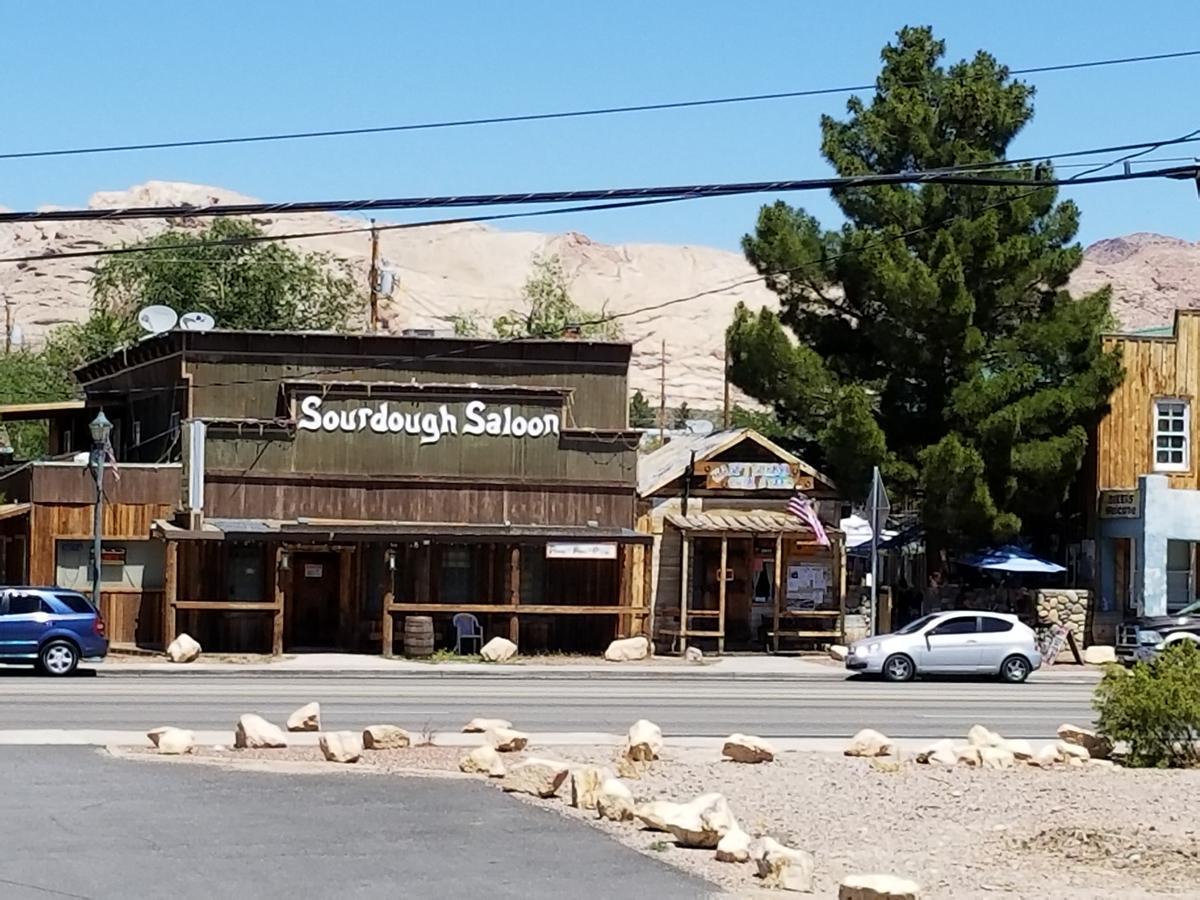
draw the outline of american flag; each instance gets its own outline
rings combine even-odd
[[[105,467],[111,466],[113,476],[115,481],[119,481],[121,477],[119,467],[111,443],[107,442],[104,449],[105,455]]]
[[[817,515],[814,501],[809,498],[802,493],[796,493],[788,503],[787,510],[790,514],[802,520],[813,533],[816,541],[819,545],[828,546],[830,542],[827,534]]]

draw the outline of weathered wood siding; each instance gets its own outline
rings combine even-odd
[[[1189,400],[1191,405],[1190,472],[1165,473],[1174,488],[1200,489],[1200,445],[1200,410],[1196,407],[1200,399],[1200,311],[1179,311],[1174,337],[1114,336],[1106,339],[1106,347],[1121,352],[1126,377],[1111,398],[1109,411],[1098,427],[1096,456],[1098,490],[1136,488],[1138,475],[1154,473],[1154,401],[1158,398],[1177,398]]]
[[[418,478],[404,480],[316,478],[298,475],[289,479],[276,476],[254,477],[239,473],[215,473],[210,470],[206,491],[206,511],[209,516],[290,519],[301,517],[379,521],[397,521],[578,525],[594,521],[603,526],[629,527],[633,523],[634,493],[632,485],[550,485],[513,481],[509,483],[470,482],[459,480],[442,482]]]

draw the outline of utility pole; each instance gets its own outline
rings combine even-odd
[[[666,442],[666,438],[665,434],[666,428],[666,343],[664,338],[661,344],[660,367],[660,409],[659,416],[660,438],[660,444]]]
[[[728,331],[726,331],[724,340],[723,359],[723,429],[728,430],[731,425],[731,410],[730,395],[729,372],[729,342]]]
[[[5,355],[10,354],[12,349],[12,300],[6,295],[4,299],[5,322],[4,337],[4,351]]]
[[[378,304],[379,270],[378,266],[379,248],[379,240],[378,231],[375,226],[375,219],[371,219],[371,255],[369,271],[369,298],[370,332],[378,331],[379,321]]]

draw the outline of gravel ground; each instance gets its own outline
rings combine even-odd
[[[816,858],[815,896],[834,897],[840,878],[851,873],[884,872],[906,875],[922,885],[924,898],[1039,898],[1043,900],[1102,898],[1195,897],[1200,877],[1200,821],[1195,812],[1200,801],[1200,772],[1166,772],[1092,768],[1041,770],[1025,767],[1001,771],[925,767],[906,760],[897,772],[875,769],[870,761],[820,753],[784,752],[771,764],[741,765],[719,760],[715,751],[668,749],[641,780],[626,780],[637,800],[668,799],[682,802],[709,791],[723,792],[744,828],[754,835],[771,834],[788,845],[812,851]],[[365,774],[455,774],[464,748],[426,746],[397,751],[369,752],[360,765],[340,766],[324,762],[317,748],[247,751],[200,749],[189,761],[260,766],[284,763],[289,771],[338,769]],[[572,809],[562,800],[543,801],[521,796],[522,800],[586,820],[629,846],[746,896],[757,892],[752,866],[718,863],[711,852],[677,848],[669,835],[643,831],[638,826],[597,821],[593,813]],[[613,748],[530,748],[525,754],[505,754],[507,764],[534,755],[613,767]]]

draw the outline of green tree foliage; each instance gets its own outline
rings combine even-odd
[[[641,390],[636,390],[631,398],[629,405],[629,422],[631,428],[651,428],[657,426],[657,415]]]
[[[851,495],[865,493],[871,465],[882,465],[895,496],[922,496],[927,526],[955,544],[970,544],[1009,537],[1019,530],[1038,536],[1053,527],[1083,458],[1088,425],[1096,420],[1121,376],[1119,359],[1104,353],[1099,335],[1110,323],[1108,291],[1072,299],[1065,284],[1083,256],[1075,238],[1079,215],[1073,202],[1057,202],[1055,189],[1021,186],[1035,176],[1031,166],[1006,169],[1014,186],[879,186],[837,189],[833,195],[847,221],[837,230],[824,230],[812,215],[781,202],[762,208],[754,232],[743,239],[744,252],[782,302],[779,314],[738,309],[729,332],[732,381],[768,405]],[[944,68],[944,45],[926,28],[904,28],[884,51],[874,99],[851,98],[846,119],[821,118],[822,153],[841,177],[1001,161],[1010,143],[1033,115],[1033,87],[1016,80],[987,52]]]
[[[577,328],[581,337],[598,340],[621,340],[622,334],[619,324],[601,313],[591,313],[582,308],[571,298],[569,280],[559,256],[534,256],[531,273],[522,287],[522,309],[509,311],[491,322],[491,334],[500,339],[558,338]],[[465,311],[449,318],[457,335],[470,337],[483,336],[484,328],[479,324],[482,317],[477,311]]]
[[[73,383],[68,372],[61,369],[46,353],[23,350],[0,355],[0,403],[34,403],[60,400],[70,398]],[[43,455],[46,446],[47,427],[45,422],[9,422],[2,426],[6,432],[16,459],[26,459]]]
[[[1139,767],[1193,767],[1200,764],[1200,679],[1200,650],[1191,641],[1181,641],[1168,647],[1154,660],[1138,663],[1130,670],[1111,664],[1096,690],[1093,702],[1098,714],[1098,732],[1116,743],[1125,743],[1128,748],[1127,764]]]

